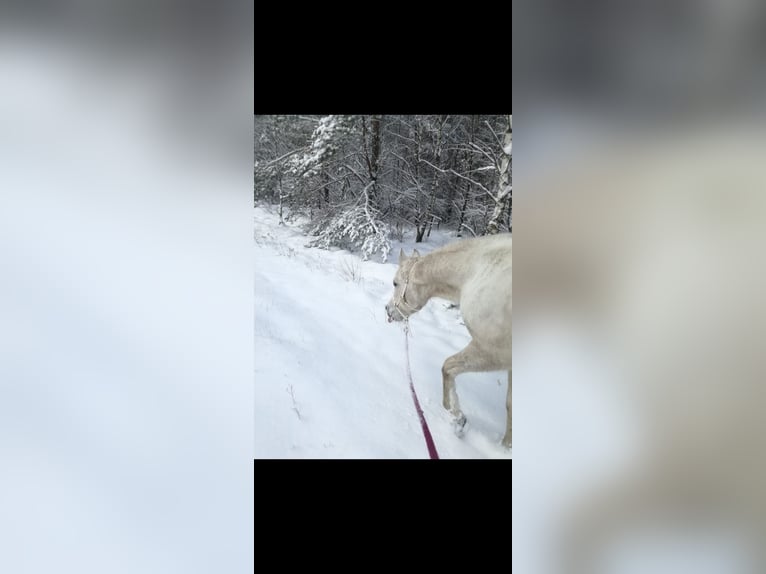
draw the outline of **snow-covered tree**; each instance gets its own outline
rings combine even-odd
[[[280,205],[287,215],[302,214],[309,218],[315,246],[342,245],[362,250],[368,255],[386,252],[389,235],[412,230],[417,241],[426,241],[433,227],[445,226],[474,235],[510,230],[511,191],[510,116],[431,115],[427,116],[256,116],[255,141],[255,200]]]
[[[288,164],[291,173],[299,177],[306,178],[318,175],[324,167],[339,151],[352,132],[353,116],[345,116],[331,115],[322,117],[318,120],[318,124],[311,135],[309,147],[304,153],[292,156]]]

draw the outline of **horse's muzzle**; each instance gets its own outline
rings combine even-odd
[[[392,322],[396,320],[395,315],[396,314],[400,315],[400,313],[393,304],[389,303],[385,307],[387,318],[388,323]]]

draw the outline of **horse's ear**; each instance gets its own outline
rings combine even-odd
[[[420,257],[420,253],[419,253],[416,248],[413,252],[413,257]]]
[[[399,262],[401,263],[405,261],[408,258],[405,253],[403,249],[404,248],[400,249]]]

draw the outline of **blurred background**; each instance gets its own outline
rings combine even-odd
[[[0,8],[0,394],[0,509],[0,571],[35,572],[63,568],[81,572],[252,572],[252,461],[252,210],[253,3],[75,1],[11,2]]]
[[[514,3],[513,74],[516,128],[514,406],[513,566],[524,572],[598,573],[675,572],[763,572],[766,566],[762,543],[766,536],[766,399],[763,356],[766,276],[763,263],[766,215],[766,97],[766,8],[753,1],[712,2],[572,3],[549,1]]]

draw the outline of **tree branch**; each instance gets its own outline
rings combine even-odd
[[[475,238],[477,234],[476,233],[472,228],[465,223],[461,223],[461,228],[466,228]]]
[[[481,148],[473,142],[471,141],[470,146],[487,157],[492,163],[497,170],[498,164],[497,159]],[[502,150],[502,145],[500,145],[500,149]]]
[[[485,122],[491,132],[495,138],[496,142],[497,142],[500,149],[503,149],[503,146],[499,138],[492,127],[489,121],[485,120]]]
[[[459,173],[453,169],[445,170],[436,166],[427,160],[421,159],[420,161],[427,164],[434,169],[443,173],[450,173],[456,176],[466,180],[480,188],[494,200],[495,200],[495,196],[482,184],[474,180]]]
[[[306,151],[308,148],[308,146],[304,146],[306,147],[296,149],[285,154],[258,167],[268,167],[293,155],[300,152]]]
[[[343,166],[347,169],[360,180],[360,182],[364,185],[367,183],[351,166],[347,164],[343,164]]]

